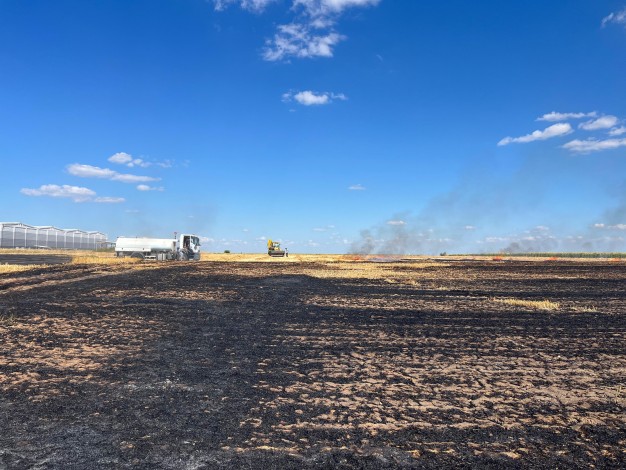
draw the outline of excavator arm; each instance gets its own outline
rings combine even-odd
[[[285,251],[280,249],[280,244],[279,242],[275,242],[270,239],[269,238],[267,242],[268,250],[268,255],[274,257],[284,257],[285,255]]]

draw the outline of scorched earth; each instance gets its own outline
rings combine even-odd
[[[626,267],[624,262],[467,261],[374,263],[344,260],[307,261],[293,256],[286,262],[211,262],[122,265],[63,265],[0,275],[0,468],[374,468],[509,467],[540,468],[573,467],[623,468],[626,461]]]

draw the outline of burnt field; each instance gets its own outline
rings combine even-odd
[[[626,264],[622,262],[450,262],[428,263],[300,262],[250,263],[211,262],[133,265],[63,265],[0,275],[0,468],[438,468],[445,467],[516,468],[624,468],[626,457]]]

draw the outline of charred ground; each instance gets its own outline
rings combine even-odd
[[[131,266],[57,266],[0,276],[0,468],[304,468],[538,467],[623,467],[626,457],[626,274],[625,263],[517,262],[499,263],[234,263],[210,262]],[[558,306],[543,310],[533,302],[548,299]]]

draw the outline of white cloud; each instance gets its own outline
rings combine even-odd
[[[360,184],[356,184],[348,187],[349,190],[354,191],[362,191],[366,190],[366,188]]]
[[[301,58],[324,57],[333,57],[333,47],[346,38],[345,37],[331,30],[321,34],[317,34],[313,31],[314,27],[306,24],[298,23],[290,23],[292,24],[278,25],[278,30],[272,39],[266,40],[266,46],[263,53],[263,58],[268,61],[275,61],[282,60],[292,57]]]
[[[471,225],[467,225],[463,228],[466,230],[471,231],[476,229],[476,227]]]
[[[87,202],[92,201],[98,203],[120,203],[125,202],[125,199],[120,197],[96,197],[96,192],[88,188],[76,186],[50,184],[41,186],[37,189],[25,188],[21,189],[20,193],[30,196],[42,196],[58,198],[68,198],[76,202]]]
[[[386,222],[388,225],[397,226],[401,226],[406,225],[406,222],[402,220],[390,220]]]
[[[607,24],[612,23],[624,25],[626,26],[626,7],[620,11],[611,13],[602,20],[602,27],[605,27]]]
[[[597,117],[597,112],[583,113],[560,113],[555,111],[545,114],[537,119],[537,121],[545,121],[552,122],[565,121],[571,119],[578,119],[588,117]]]
[[[59,198],[69,198],[76,202],[84,202],[89,201],[92,197],[96,195],[95,191],[84,187],[65,185],[48,184],[50,185],[41,185],[39,189],[24,188],[20,190],[21,193],[30,196],[43,196]]]
[[[215,9],[219,11],[223,10],[229,5],[234,3],[240,5],[243,9],[256,12],[259,12],[265,9],[265,7],[271,3],[277,2],[275,0],[214,0]]]
[[[505,242],[510,240],[510,238],[509,237],[489,236],[490,237],[485,237],[484,241],[488,243]]]
[[[572,132],[572,126],[568,123],[559,123],[550,126],[543,130],[536,130],[530,134],[519,137],[506,137],[498,142],[499,146],[507,145],[511,143],[526,143],[539,140],[543,140],[568,134]]]
[[[333,103],[333,100],[347,100],[347,97],[342,93],[321,92],[317,92],[306,90],[305,91],[295,92],[290,91],[282,95],[282,99],[285,103],[294,100],[303,106],[322,105]]]
[[[67,167],[69,173],[75,176],[87,178],[100,178],[129,183],[156,181],[160,180],[160,178],[127,174],[122,174],[107,168],[102,168],[94,166],[81,164],[72,164]]]
[[[128,174],[117,174],[109,179],[116,181],[127,183],[135,183],[144,182],[159,181],[161,178]]]
[[[607,225],[603,223],[597,223],[592,226],[595,228],[601,229],[616,230],[626,230],[626,223],[621,223],[613,225]]]
[[[121,203],[125,202],[125,199],[121,197],[98,197],[94,199],[94,202],[99,203]]]
[[[335,226],[333,225],[328,225],[324,227],[318,227],[311,229],[315,232],[326,232],[335,228]],[[334,234],[333,236],[335,236]]]
[[[328,104],[330,101],[328,94],[316,94],[311,91],[304,91],[298,93],[294,95],[294,99],[299,103],[306,106]]]
[[[292,0],[289,14],[297,18],[290,23],[278,25],[274,37],[266,40],[262,56],[267,61],[287,60],[292,57],[299,58],[332,57],[334,46],[347,38],[333,29],[338,19],[344,11],[350,8],[376,6],[381,0]],[[232,4],[237,5],[246,10],[259,13],[276,0],[213,0],[216,10],[222,10]]]
[[[128,154],[124,152],[119,152],[108,158],[109,162],[121,164],[126,164],[130,162],[132,162],[133,158]]]
[[[142,159],[134,158],[130,155],[124,152],[119,152],[108,158],[109,163],[110,162],[125,165],[129,167],[133,167],[138,166],[144,168],[151,166],[151,162],[146,162]]]
[[[623,134],[626,133],[626,128],[625,126],[621,126],[610,130],[608,133],[611,136],[618,136]]]
[[[118,173],[113,170],[93,166],[89,165],[79,164],[72,164],[67,167],[69,173],[75,176],[89,178],[100,178],[111,179]]]
[[[308,14],[314,16],[327,15],[335,13],[340,13],[345,9],[351,7],[361,7],[378,4],[381,0],[293,0],[292,4],[292,8],[302,7]],[[262,11],[270,4],[278,0],[213,0],[216,10],[220,11],[232,4],[236,4],[245,10],[256,11]]]
[[[146,162],[141,159],[132,159],[134,160],[130,162],[126,165],[129,167],[140,166],[138,167],[146,168],[152,165],[151,164],[150,162]]]
[[[597,151],[608,150],[626,146],[626,138],[621,139],[609,139],[603,140],[591,139],[583,140],[575,139],[563,145],[562,147],[573,152],[580,153],[588,153]]]
[[[172,162],[168,160],[161,162],[151,162],[145,161],[140,158],[135,158],[128,154],[124,152],[119,152],[108,158],[108,162],[124,165],[130,167],[137,167],[146,168],[155,165],[164,168],[168,168],[172,166]]]
[[[608,116],[603,116],[597,119],[588,121],[579,125],[579,128],[589,131],[604,129],[608,129],[614,127],[618,122],[618,118],[611,115],[606,115]]]
[[[143,184],[139,184],[136,188],[137,190],[142,191],[164,191],[164,188],[162,187],[152,187],[148,185]]]
[[[342,13],[345,9],[353,7],[359,7],[374,6],[378,4],[381,0],[294,0],[294,6],[302,6],[310,16],[325,16]]]

